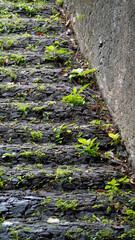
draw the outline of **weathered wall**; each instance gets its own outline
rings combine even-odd
[[[65,5],[71,14],[72,24],[81,48],[81,50],[84,55],[89,61],[92,67],[96,67],[97,71],[97,81],[105,99],[107,100],[108,106],[116,123],[121,131],[122,136],[125,142],[130,155],[130,159],[135,169],[135,65],[135,52],[134,54],[135,46],[135,0],[64,0]],[[81,20],[76,18],[81,15],[85,15]]]

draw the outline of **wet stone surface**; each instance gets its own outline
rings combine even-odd
[[[0,239],[7,240],[55,240],[66,240],[77,239],[81,240],[118,239],[135,239],[135,212],[134,179],[127,163],[128,155],[120,136],[116,140],[118,131],[112,120],[99,91],[94,78],[94,73],[87,73],[80,75],[70,76],[73,69],[83,72],[88,70],[89,66],[80,55],[79,48],[71,29],[66,28],[67,15],[52,1],[6,1],[2,0],[0,6],[0,134]],[[86,101],[81,104],[71,105],[61,100],[73,91],[79,91],[86,83],[90,84],[79,95]],[[86,143],[82,145],[78,139],[82,139]],[[130,181],[125,179],[127,173]],[[90,147],[89,151],[85,148]],[[110,137],[112,133],[114,138]],[[91,141],[91,148],[89,138]]]

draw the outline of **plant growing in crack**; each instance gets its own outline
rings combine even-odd
[[[72,173],[72,171],[70,170],[66,170],[60,169],[58,168],[55,173],[56,174],[55,181],[59,180],[59,178],[61,182],[67,181],[71,183],[72,181],[72,177],[70,176]]]
[[[75,211],[77,207],[77,200],[73,200],[69,201],[65,200],[67,201],[63,201],[63,199],[56,199],[56,207],[62,210],[62,212],[64,212],[70,210]]]
[[[43,134],[41,133],[43,132],[37,131],[39,132],[35,131],[34,131],[30,132],[30,133],[33,141],[37,141],[38,138],[42,139]]]
[[[60,6],[62,6],[63,2],[63,0],[56,0],[56,4]]]
[[[77,80],[78,83],[83,83],[84,81],[85,80],[86,80],[88,74],[93,73],[96,69],[95,68],[91,69],[84,70],[81,68],[77,68],[79,69],[73,69],[70,73],[69,77],[70,81]]]
[[[116,134],[112,133],[108,133],[108,135],[112,140],[110,144],[113,145],[117,145],[119,142],[120,141],[119,138],[120,135],[118,133]]]
[[[73,88],[73,92],[67,96],[62,98],[62,102],[65,102],[70,103],[69,106],[74,107],[76,105],[84,105],[86,103],[84,99],[84,98],[79,95],[84,89],[88,87],[89,84],[84,85],[77,93],[77,88]]]
[[[82,139],[78,139],[79,143],[81,143],[80,145],[76,145],[77,148],[80,148],[84,150],[80,152],[86,154],[87,154],[93,157],[95,157],[99,156],[99,152],[98,151],[100,142],[95,145],[94,141],[95,142],[97,138],[97,137],[91,140],[92,139],[89,139],[87,140],[83,138]]]
[[[46,154],[44,153],[42,153],[39,149],[35,151],[25,151],[21,153],[20,152],[20,156],[22,156],[26,158],[28,158],[34,156],[38,156],[36,157],[40,158]]]
[[[2,181],[1,176],[5,174],[6,172],[4,169],[0,168],[0,188],[3,188],[4,181]],[[1,219],[1,218],[0,217],[0,219]]]
[[[47,46],[45,47],[46,51],[46,55],[44,60],[54,60],[58,58],[59,56],[59,58],[63,55],[69,55],[69,56],[74,53],[72,52],[67,51],[65,48],[60,48],[58,44],[57,46],[49,45],[51,46]]]
[[[50,196],[48,197],[47,197],[44,199],[43,200],[41,203],[41,206],[42,204],[45,208],[45,211],[48,204],[49,205],[50,205],[52,201],[52,197]]]
[[[3,154],[2,156],[3,160],[5,158],[16,158],[17,155],[16,152],[10,153],[7,152]]]
[[[53,133],[55,133],[55,139],[56,137],[55,142],[56,142],[60,144],[62,144],[62,143],[64,136],[64,135],[69,134],[67,135],[71,135],[72,131],[68,129],[65,129],[69,126],[60,125],[62,126],[57,127],[59,128],[54,128]]]
[[[28,114],[29,105],[27,102],[26,104],[20,103],[16,103],[17,109],[18,111],[22,112],[22,115],[23,113],[26,117]]]
[[[107,189],[107,194],[109,195],[109,199],[111,200],[115,197],[113,196],[121,195],[121,193],[119,189],[120,183],[124,183],[124,184],[129,182],[129,180],[126,176],[123,178],[118,179],[120,180],[113,179],[109,182],[107,184],[105,187],[106,191]]]

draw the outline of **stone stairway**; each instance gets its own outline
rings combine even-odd
[[[94,74],[86,74],[82,77],[78,75],[69,78],[73,69],[88,70],[87,62],[80,56],[79,48],[74,38],[72,31],[68,32],[65,26],[66,18],[54,1],[6,1],[2,0],[0,6],[0,126],[0,239],[7,240],[50,240],[61,240],[80,239],[84,240],[113,239],[135,239],[135,212],[134,179],[130,177],[130,183],[125,177],[129,170],[127,163],[127,155],[124,145],[119,137],[116,142],[107,133],[117,133],[118,131],[112,120],[100,94],[94,78]],[[62,102],[62,98],[70,94],[74,88],[80,89],[87,83],[91,83],[80,95],[85,98],[86,104],[70,106],[66,102]],[[82,148],[76,147],[79,143],[78,139],[95,139],[93,147],[99,142],[99,149],[96,156],[82,153]],[[51,45],[52,51],[47,50]]]

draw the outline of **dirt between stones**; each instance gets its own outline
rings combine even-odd
[[[14,1],[2,0],[0,6],[0,134],[0,239],[7,240],[47,240],[51,239],[64,240],[77,239],[82,240],[115,239],[135,239],[135,212],[134,177],[127,163],[128,157],[125,147],[98,89],[94,76],[94,71],[90,73],[88,64],[81,55],[73,32],[65,27],[67,16],[54,1]],[[64,102],[63,98],[71,94],[74,98],[79,99],[77,103],[69,102]],[[86,83],[90,84],[79,94],[75,95]]]

